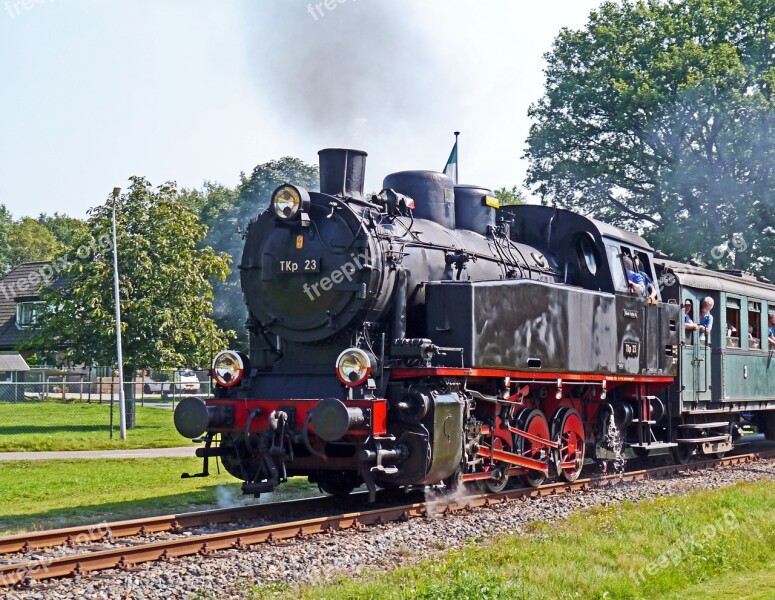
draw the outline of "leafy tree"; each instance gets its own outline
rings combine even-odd
[[[0,276],[4,275],[11,267],[10,249],[9,236],[13,221],[11,214],[8,210],[5,205],[0,205]]]
[[[117,231],[125,379],[129,379],[138,368],[160,369],[184,365],[210,365],[211,351],[226,346],[226,335],[211,318],[213,293],[209,279],[223,280],[228,272],[228,256],[199,245],[206,236],[207,229],[195,214],[178,200],[174,184],[168,183],[154,189],[143,177],[133,177],[129,191],[120,197],[117,206]],[[65,359],[76,363],[110,365],[116,361],[111,222],[112,200],[91,210],[86,229],[77,233],[72,242],[66,281],[62,287],[46,294],[45,299],[50,309],[34,336],[25,345],[26,349],[45,351],[53,347],[61,349]],[[127,386],[129,397],[135,386]]]
[[[28,262],[45,261],[52,260],[62,252],[64,248],[57,240],[51,231],[44,225],[29,217],[25,217],[11,224],[7,237],[9,262],[11,267]]]
[[[499,199],[500,206],[521,205],[526,203],[525,195],[522,189],[515,185],[510,188],[504,187],[494,190],[495,197]]]
[[[202,243],[230,256],[234,265],[239,265],[243,247],[242,232],[250,221],[268,207],[272,192],[282,183],[291,182],[311,190],[317,190],[319,176],[317,166],[309,165],[297,158],[285,157],[256,166],[249,177],[242,172],[238,186],[234,189],[208,182],[202,190],[184,190],[181,196],[182,201],[194,210],[198,210],[202,220],[208,227],[208,234]],[[248,342],[244,327],[247,312],[242,296],[238,269],[234,269],[225,281],[214,282],[215,301],[214,306],[214,317],[222,328],[238,332],[236,348],[247,349]]]
[[[770,0],[628,0],[605,3],[591,15],[583,31],[561,30],[547,56],[545,95],[528,112],[533,119],[526,156],[530,161],[527,183],[536,186],[544,201],[569,207],[621,226],[640,228],[651,243],[679,259],[698,258],[715,266],[737,266],[775,274],[775,122],[773,91],[775,84],[775,4]]]
[[[66,247],[72,246],[73,240],[87,229],[86,223],[82,220],[62,214],[55,212],[51,215],[42,212],[37,219],[37,222],[46,227],[52,233],[56,240]]]

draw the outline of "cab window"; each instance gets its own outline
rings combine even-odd
[[[588,234],[583,234],[578,239],[576,245],[577,255],[580,267],[589,274],[594,276],[597,272],[599,259],[597,249],[593,238]]]
[[[617,291],[626,292],[628,291],[628,286],[621,257],[621,253],[617,246],[610,244],[606,244],[606,250],[613,279],[614,287]]]

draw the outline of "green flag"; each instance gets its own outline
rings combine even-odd
[[[457,140],[456,140],[446,164],[443,170],[444,174],[449,176],[456,184],[458,181],[458,169],[457,146]]]

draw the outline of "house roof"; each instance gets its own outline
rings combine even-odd
[[[48,287],[59,288],[65,283],[63,278],[56,279],[53,283],[44,279],[56,274],[51,262],[32,262],[19,265],[13,269],[0,280],[0,350],[10,350],[15,348],[18,342],[25,338],[28,332],[20,329],[16,326],[16,303],[23,300],[35,300],[39,298],[42,290]]]
[[[17,354],[0,354],[0,372],[15,371],[28,371],[31,369],[21,355]]]

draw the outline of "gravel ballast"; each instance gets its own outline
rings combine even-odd
[[[365,570],[386,570],[500,534],[520,533],[528,522],[563,520],[573,513],[595,506],[614,505],[628,500],[633,502],[663,496],[685,494],[700,490],[712,490],[742,482],[775,479],[775,461],[760,461],[753,463],[721,467],[713,470],[683,472],[670,478],[627,483],[573,494],[541,497],[439,517],[392,523],[355,530],[345,530],[276,544],[255,546],[246,551],[231,550],[218,552],[206,557],[196,556],[175,559],[169,562],[141,565],[129,572],[107,571],[76,580],[68,579],[39,583],[33,589],[6,591],[8,597],[40,600],[80,598],[212,598],[245,597],[250,586],[284,582],[299,584],[331,580],[342,575],[356,575]]]

